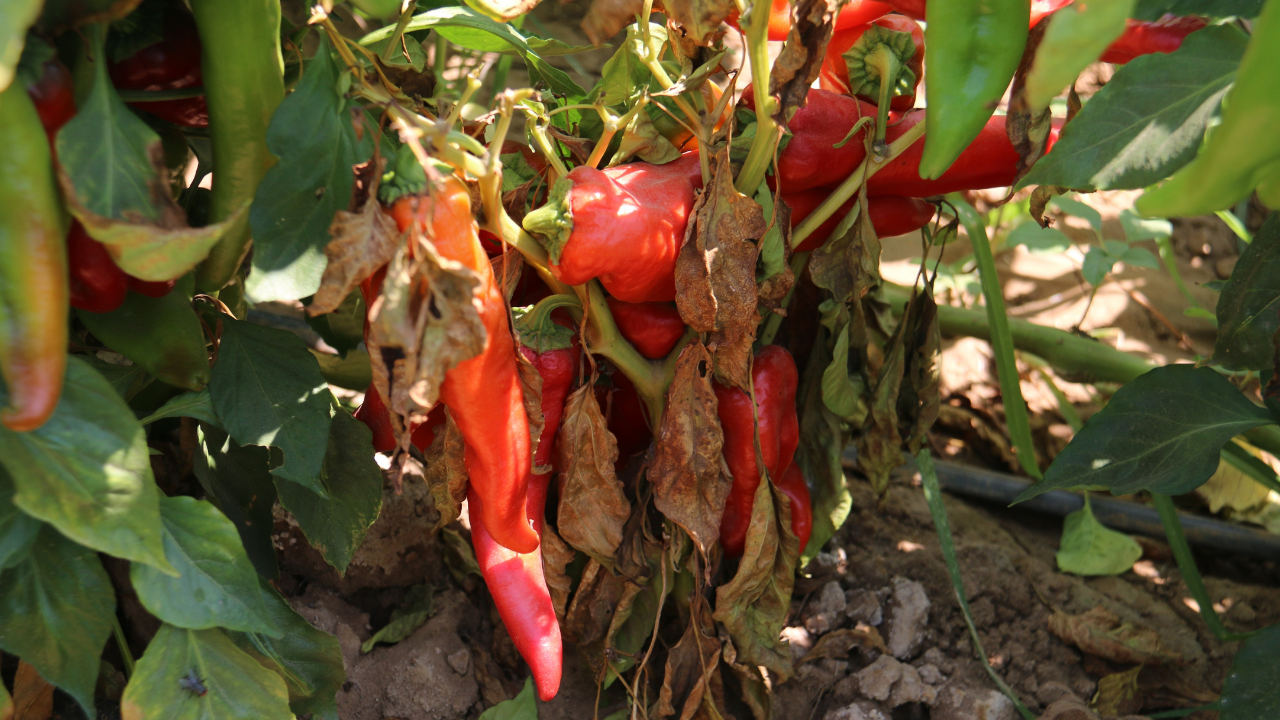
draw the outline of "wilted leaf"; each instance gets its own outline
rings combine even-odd
[[[1031,28],[1021,61],[1014,75],[1007,115],[1006,128],[1007,135],[1019,155],[1015,184],[1023,177],[1046,150],[1052,118],[1052,114],[1049,108],[1034,110],[1029,106],[1026,87],[1027,75],[1030,71],[1048,23],[1041,22]]]
[[[858,465],[868,477],[874,490],[880,495],[887,491],[890,473],[902,463],[902,449],[903,439],[899,430],[898,406],[903,379],[906,352],[904,335],[905,321],[892,339],[888,354],[876,377],[867,418],[858,441]]]
[[[1275,479],[1275,470],[1261,458],[1261,450],[1238,438],[1223,447],[1223,457],[1216,472],[1205,484],[1196,489],[1196,493],[1208,504],[1210,512],[1216,514],[1225,508],[1233,512],[1245,512],[1256,509],[1266,503],[1271,491],[1266,485],[1253,479],[1257,473],[1268,479]]]
[[[672,22],[681,27],[689,41],[697,45],[710,45],[715,33],[724,21],[736,7],[732,0],[663,0],[663,6]]]
[[[473,589],[475,577],[481,577],[482,573],[476,560],[472,543],[461,535],[456,529],[445,527],[440,530],[440,536],[445,548],[444,559],[445,564],[454,580],[469,593]]]
[[[866,420],[868,410],[863,396],[865,389],[861,375],[849,375],[849,316],[846,305],[827,298],[819,307],[824,324],[831,332],[834,339],[829,355],[829,363],[821,374],[821,397],[827,409],[842,420],[860,428]]]
[[[809,264],[811,276],[815,285],[831,291],[836,301],[841,302],[861,298],[879,278],[880,243],[873,233],[863,233],[863,223],[859,220],[844,234],[834,237],[812,253]]]
[[[44,3],[40,0],[17,0],[0,5],[0,92],[8,87],[13,78],[23,51],[27,30],[40,16]],[[0,687],[0,711],[5,707],[3,689]]]
[[[779,512],[778,495],[771,482],[760,482],[756,493],[743,556],[732,580],[717,588],[714,618],[725,627],[733,641],[737,662],[752,667],[765,666],[778,676],[778,682],[785,682],[792,672],[792,659],[789,646],[779,639],[789,611],[799,550],[798,541],[790,531],[789,515]]]
[[[1162,642],[1157,630],[1122,621],[1113,612],[1102,606],[1098,606],[1081,615],[1071,615],[1057,610],[1048,620],[1049,629],[1055,636],[1085,652],[1119,664],[1185,664],[1187,659],[1167,648]]]
[[[582,30],[594,45],[599,46],[605,43],[627,25],[633,22],[636,16],[640,14],[643,3],[639,0],[593,0],[581,24]]]
[[[541,543],[544,576],[558,620],[563,624],[566,618],[566,611],[572,586],[572,579],[567,573],[567,567],[574,559],[577,553],[564,542],[550,525],[544,522]]]
[[[712,387],[711,358],[702,344],[696,340],[681,351],[667,399],[667,404],[648,477],[654,486],[654,504],[657,509],[687,532],[704,556],[719,537],[719,528],[731,482],[727,465],[722,455],[723,433],[717,417],[718,402]]]
[[[732,170],[727,149],[718,157],[712,181],[695,204],[694,218],[687,226],[685,240],[676,265],[677,305],[685,322],[699,332],[711,333],[708,345],[715,359],[717,377],[726,384],[745,389],[749,385],[748,369],[752,344],[758,322],[755,270],[758,252],[756,240],[765,234],[766,225],[760,205],[734,189]]]
[[[1129,570],[1142,555],[1142,548],[1132,537],[1105,527],[1095,517],[1087,499],[1082,508],[1069,514],[1065,519],[1060,548],[1056,556],[1058,566],[1061,571],[1084,576],[1117,575]]]
[[[690,622],[679,642],[668,653],[657,713],[659,717],[675,716],[683,720],[693,718],[700,707],[709,702],[715,708],[723,705],[723,686],[719,668],[721,645],[705,598],[699,593],[695,593],[691,600]]]
[[[622,576],[614,574],[594,559],[589,559],[567,611],[564,627],[566,645],[585,647],[595,646],[599,651],[603,651],[603,641],[610,626],[612,618],[622,599],[628,585],[635,586]]]
[[[834,19],[842,4],[839,0],[798,0],[792,7],[792,24],[787,40],[770,73],[770,94],[781,100],[773,118],[786,128],[792,109],[804,106],[813,83],[818,77],[834,27]]]
[[[538,447],[545,424],[545,419],[542,409],[542,392],[543,380],[540,372],[522,352],[516,351],[515,357],[522,393],[524,407],[528,422],[531,449]],[[536,465],[531,465],[533,473],[541,475],[553,471],[551,466],[540,467]]]
[[[388,624],[377,631],[361,645],[361,653],[371,652],[378,643],[395,644],[409,637],[435,613],[434,596],[434,587],[428,584],[412,586],[407,593],[404,606],[393,609]]]
[[[1139,665],[1127,671],[1109,674],[1098,681],[1097,692],[1089,706],[1102,717],[1115,717],[1128,716],[1141,710],[1143,705],[1143,699],[1138,682],[1138,677],[1144,666]]]
[[[824,634],[802,658],[801,663],[813,662],[825,658],[834,658],[838,659],[846,657],[853,648],[860,645],[869,649],[874,649],[886,655],[890,652],[878,630],[863,623],[858,623],[857,628],[840,628]]]
[[[618,456],[617,442],[607,428],[592,385],[587,384],[572,393],[567,400],[557,442],[557,467],[561,468],[560,491],[557,523],[560,535],[568,544],[610,567],[622,538],[623,527],[630,515],[630,505],[616,476],[614,465]]]
[[[663,164],[677,159],[680,155],[680,150],[658,131],[646,113],[638,112],[633,116],[623,130],[622,140],[618,150],[610,161],[610,166],[618,165],[634,157],[655,164]]]
[[[810,483],[813,512],[813,524],[808,548],[802,549],[802,561],[812,557],[831,538],[847,517],[852,505],[851,495],[846,485],[841,456],[848,439],[847,427],[829,408],[823,399],[824,391],[821,380],[833,357],[827,347],[827,333],[823,330],[817,334],[800,389],[801,406],[800,425],[800,442],[794,459]]]
[[[35,668],[20,659],[14,680],[13,706],[15,711],[13,715],[14,720],[48,720],[52,717],[54,685],[43,679]],[[0,704],[0,712],[5,708]],[[0,714],[7,720],[9,716]]]
[[[442,528],[460,516],[462,503],[465,499],[468,476],[464,458],[465,442],[461,432],[451,415],[446,409],[446,424],[436,431],[432,444],[424,453],[425,461],[423,479],[433,500],[433,504],[440,516],[434,530]],[[406,454],[397,454],[395,461],[418,463]]]
[[[941,339],[931,282],[909,302],[899,331],[905,336],[905,367],[897,405],[899,430],[904,440],[903,448],[913,455],[917,454],[929,428],[937,418],[940,403],[938,358]]]
[[[312,316],[333,312],[360,282],[391,261],[404,241],[404,235],[398,231],[394,220],[383,210],[375,195],[370,196],[358,214],[340,210],[336,213],[329,228],[331,239],[325,249],[327,264],[322,277],[320,287],[307,311]]]

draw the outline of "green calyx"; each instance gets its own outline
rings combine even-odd
[[[551,317],[551,312],[560,307],[581,307],[579,299],[573,295],[554,295],[543,299],[536,306],[520,307],[513,307],[514,327],[519,342],[539,354],[571,348],[575,333],[572,329],[556,324]]]
[[[876,97],[882,97],[882,83],[888,83],[889,97],[912,94],[917,78],[908,65],[918,50],[910,33],[897,31],[873,24],[852,47],[843,54],[848,70],[850,94]]]
[[[379,200],[385,204],[390,205],[403,196],[423,193],[427,185],[427,175],[409,145],[401,145],[397,152],[391,169],[383,174],[378,191]]]
[[[552,263],[559,263],[561,254],[573,230],[573,214],[569,195],[574,183],[567,178],[560,178],[552,185],[548,201],[545,205],[527,214],[522,221],[522,227],[540,241],[547,249]]]

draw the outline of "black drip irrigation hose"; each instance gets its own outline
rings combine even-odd
[[[1179,517],[1188,541],[1199,546],[1264,559],[1280,559],[1280,535],[1216,519],[1179,512]],[[1007,505],[1032,483],[1016,476],[969,466],[935,460],[936,471],[941,488],[955,494]],[[1134,502],[1109,498],[1096,494],[1091,497],[1092,512],[1102,524],[1116,530],[1164,540],[1165,533],[1157,510],[1153,507]],[[1059,516],[1065,516],[1083,507],[1084,501],[1082,495],[1056,489],[1023,502],[1013,507]],[[855,450],[848,448],[842,458],[845,467],[851,467],[856,457]]]

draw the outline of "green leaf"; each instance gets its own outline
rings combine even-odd
[[[1020,224],[1011,231],[1006,240],[1008,248],[1023,244],[1031,254],[1058,254],[1064,252],[1071,247],[1072,242],[1063,232],[1055,228],[1043,228],[1037,223],[1033,221]]]
[[[277,579],[279,573],[272,539],[273,523],[273,506],[276,500],[276,493],[269,467],[269,448],[257,446],[240,446],[222,430],[205,424],[199,430],[200,447],[193,460],[193,470],[208,496],[237,529],[246,553],[260,576]]]
[[[1054,489],[1082,486],[1102,486],[1119,495],[1143,490],[1173,495],[1185,493],[1204,483],[1217,469],[1222,446],[1233,437],[1255,427],[1273,423],[1268,411],[1251,403],[1236,387],[1212,369],[1183,364],[1155,368],[1122,387],[1104,408],[1088,420],[1081,431],[1055,459],[1042,480],[1024,491],[1014,502],[1021,502]]]
[[[246,293],[252,302],[294,300],[316,293],[327,262],[324,249],[330,241],[329,228],[336,212],[348,210],[355,178],[351,167],[368,159],[373,149],[370,130],[358,136],[351,116],[336,88],[339,71],[330,54],[328,41],[322,38],[320,48],[305,70],[296,90],[279,105],[267,131],[267,147],[280,161],[267,172],[256,193],[249,216],[254,243],[251,272],[246,281]]]
[[[775,211],[773,197],[766,184],[762,183],[761,189],[756,192],[755,201],[761,205],[763,216],[770,224],[764,236],[759,239],[758,243],[761,268],[759,275],[759,280],[766,280],[783,271],[787,265],[783,233],[780,225],[773,221]]]
[[[223,315],[221,319],[223,331],[218,358],[212,369],[212,378],[209,388],[215,410],[232,437],[241,445],[276,446],[284,452],[284,464],[272,471],[272,475],[297,483],[322,496],[328,496],[319,475],[324,461],[330,426],[330,393],[316,361],[300,338],[287,331],[255,325]]]
[[[1086,502],[1081,509],[1069,514],[1065,519],[1060,548],[1056,555],[1059,571],[1085,576],[1117,575],[1129,570],[1142,555],[1142,548],[1132,537],[1105,527],[1095,518],[1086,494]]]
[[[1018,186],[1050,184],[1085,190],[1145,188],[1168,176],[1192,160],[1201,144],[1207,125],[1233,81],[1248,38],[1234,27],[1208,27],[1187,37],[1180,49],[1170,54],[1156,53],[1140,57],[1119,68],[1109,83],[1094,95],[1063,131],[1052,152],[1041,158]]]
[[[166,555],[182,575],[177,578],[168,577],[151,568],[134,564],[130,569],[131,581],[144,607],[161,620],[173,626],[195,629],[223,628],[278,636],[280,632],[271,621],[259,594],[257,575],[243,548],[235,526],[213,504],[188,497],[161,498],[161,513],[165,528]]]
[[[134,395],[151,382],[152,378],[137,364],[121,365],[107,362],[94,355],[87,355],[80,357],[103,376],[126,402],[131,401]]]
[[[820,331],[809,359],[800,390],[802,401],[800,417],[800,439],[795,458],[811,488],[811,501],[813,508],[812,530],[807,547],[801,549],[801,566],[817,554],[826,543],[844,523],[852,507],[852,497],[846,484],[841,455],[848,438],[839,419],[826,405],[822,396],[821,378],[831,361],[831,353],[827,347],[827,333]]]
[[[826,407],[838,417],[856,427],[862,427],[868,412],[864,396],[865,388],[859,376],[857,384],[849,375],[848,360],[849,342],[848,333],[849,317],[846,305],[827,299],[820,307],[824,326],[830,330],[834,339],[830,362],[826,366],[821,375],[821,397]]]
[[[426,66],[427,56],[420,42],[405,34],[402,44],[396,37],[395,47],[389,57],[383,55],[389,43],[394,39],[390,37],[372,44],[369,49],[376,53],[389,66],[405,68],[410,68],[415,72],[422,73]]]
[[[536,698],[532,678],[527,678],[524,687],[516,697],[499,703],[484,711],[477,720],[537,720],[539,716],[537,711]]]
[[[361,653],[369,653],[378,643],[395,644],[409,637],[435,613],[433,586],[422,584],[410,588],[404,609],[397,608],[392,611],[389,623],[380,629],[361,645]]]
[[[1027,100],[1033,110],[1043,110],[1062,89],[1074,82],[1081,71],[1098,59],[1111,43],[1123,33],[1135,0],[1096,0],[1086,3],[1074,3],[1054,13],[1036,53],[1034,63],[1026,79]]]
[[[1265,0],[1138,0],[1132,17],[1140,20],[1153,21],[1158,20],[1167,14],[1182,16],[1192,15],[1215,19],[1230,17],[1254,18],[1260,13]]]
[[[1120,219],[1126,238],[1130,242],[1171,237],[1173,230],[1172,224],[1166,219],[1148,219],[1139,217],[1132,210],[1126,209],[1120,212]]]
[[[1128,244],[1122,241],[1108,239],[1102,240],[1102,249],[1115,260],[1119,260],[1129,249]]]
[[[1119,257],[1119,261],[1134,267],[1141,267],[1149,269],[1159,269],[1160,265],[1159,262],[1149,250],[1139,247],[1130,247],[1123,252]]]
[[[184,629],[163,624],[140,659],[121,699],[121,716],[123,720],[142,720],[146,718],[164,718],[168,720],[206,720],[240,718],[292,720],[286,685],[278,674],[264,671],[254,658],[236,646],[224,631],[219,629],[199,630]]]
[[[1221,292],[1216,311],[1219,329],[1212,359],[1229,370],[1263,370],[1273,367],[1274,348],[1272,340],[1280,326],[1280,218],[1272,214],[1245,249]]]
[[[25,514],[13,503],[14,485],[4,466],[0,464],[0,571],[17,565],[27,558],[43,523]]]
[[[40,0],[15,0],[0,4],[0,91],[5,90],[14,79],[15,71],[22,54],[27,31],[39,16],[44,2]]]
[[[1280,625],[1270,625],[1244,642],[1234,657],[1231,669],[1224,683],[1219,705],[1219,720],[1259,720],[1263,718],[1280,716]]]
[[[1074,197],[1062,196],[1057,196],[1050,201],[1050,205],[1066,214],[1086,220],[1096,232],[1101,233],[1102,225],[1102,216],[1098,210]]]
[[[334,415],[321,471],[321,481],[329,493],[326,499],[298,484],[277,480],[276,487],[281,502],[294,516],[309,541],[340,573],[344,573],[367,530],[377,518],[382,504],[382,475],[371,453],[372,433],[365,424],[339,408]]]
[[[14,715],[15,709],[12,699],[3,683],[0,681],[0,717],[5,718],[10,718]]]
[[[74,697],[90,716],[94,715],[94,690],[99,670],[99,657],[113,626],[115,607],[115,591],[96,553],[62,536],[53,527],[45,526],[41,530],[29,555],[21,564],[0,573],[0,649],[16,655],[39,671],[40,675]]]
[[[350,292],[335,311],[315,316],[306,315],[306,321],[328,345],[338,351],[340,357],[345,358],[363,342],[364,324],[367,312],[362,293],[357,290]],[[507,175],[504,171],[504,183]]]
[[[221,428],[221,424],[213,407],[211,396],[208,388],[197,392],[186,392],[172,398],[153,413],[140,421],[140,425],[148,425],[161,419],[177,417],[190,417],[213,426]]]
[[[51,419],[36,431],[17,433],[0,426],[0,456],[18,490],[13,502],[31,516],[51,524],[72,540],[110,555],[150,565],[166,572],[175,572],[164,556],[158,498],[143,428],[111,385],[84,361],[70,355],[61,398]],[[8,391],[0,378],[0,407],[8,403]]]
[[[337,720],[336,693],[346,679],[341,650],[335,637],[314,627],[295,611],[265,579],[259,579],[260,590],[272,622],[285,633],[278,639],[251,633],[229,633],[233,642],[264,666],[282,676],[288,689],[290,707],[296,715],[312,713],[327,720]]]
[[[1101,284],[1114,265],[1115,258],[1110,255],[1101,247],[1091,246],[1086,254],[1082,267],[1082,273],[1086,282],[1095,287]]]

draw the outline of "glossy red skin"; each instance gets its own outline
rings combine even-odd
[[[438,403],[430,412],[426,420],[415,427],[411,434],[411,443],[420,451],[424,452],[430,447],[434,440],[436,430],[446,422],[445,409],[444,405]]]
[[[1168,15],[1155,22],[1139,21],[1131,18],[1127,20],[1126,28],[1122,36],[1112,43],[1100,58],[1101,61],[1117,64],[1124,64],[1139,56],[1155,53],[1171,53],[1179,49],[1186,36],[1205,27],[1207,24],[1203,19],[1195,17],[1181,17]]]
[[[371,383],[367,389],[362,403],[352,415],[368,426],[372,433],[372,444],[375,451],[382,453],[390,452],[396,448],[395,436],[387,407],[375,385]]]
[[[753,417],[751,397],[744,391],[715,384],[714,389],[719,403],[718,412],[724,434],[723,455],[733,478],[720,528],[721,544],[727,557],[740,557],[743,553],[755,496],[762,475],[756,461],[755,438],[755,423],[758,418],[761,457],[771,478],[781,478],[791,464],[799,439],[799,427],[795,399],[798,382],[798,372],[790,353],[780,346],[770,345],[756,353],[752,367],[752,380],[756,403],[756,417]]]
[[[618,446],[619,454],[615,467],[620,470],[632,456],[647,450],[653,439],[653,433],[647,422],[647,410],[632,382],[620,372],[616,371],[610,376],[614,387],[610,390],[601,385],[596,385],[596,397],[603,411],[607,408],[606,426],[614,436]]]
[[[122,304],[127,294],[129,277],[115,263],[106,247],[89,236],[79,221],[73,221],[66,240],[69,275],[70,303],[72,307],[95,313],[105,313],[116,309]]]
[[[473,544],[480,569],[499,615],[508,631],[517,650],[530,666],[539,697],[545,702],[551,700],[556,694],[561,680],[563,645],[559,626],[545,580],[540,546],[527,553],[518,553],[503,547],[493,540],[482,523],[472,521],[471,527]],[[546,496],[551,473],[540,475],[529,474],[526,512],[539,536],[542,532]],[[474,517],[483,513],[483,502],[471,485],[468,491],[469,511]]]
[[[929,197],[959,191],[1010,186],[1016,177],[1019,154],[1008,137],[1006,129],[1006,116],[992,116],[979,134],[942,176],[933,180],[922,179],[919,175],[919,163],[923,152],[924,138],[920,139],[900,155],[889,162],[867,181],[869,197],[889,195],[913,197]],[[890,127],[886,135],[888,141],[892,142],[925,117],[925,110],[916,110],[906,114],[898,124]],[[1051,149],[1061,130],[1062,120],[1054,120],[1047,147]]]
[[[570,235],[563,245],[558,262],[548,264],[554,277],[569,285],[579,285],[597,277],[612,296],[627,302],[667,302],[675,299],[675,265],[701,178],[697,153],[688,153],[669,164],[630,163],[601,171],[584,165],[575,168],[566,176],[573,184],[568,196],[574,224]]]
[[[607,302],[614,320],[622,336],[633,345],[640,354],[649,359],[662,359],[667,357],[685,332],[685,324],[676,307],[669,303],[628,303],[609,297]]]
[[[871,25],[867,24],[835,32],[828,44],[819,78],[820,88],[841,94],[849,93],[847,64],[843,56],[862,36]],[[908,66],[915,74],[917,87],[923,76],[924,42],[923,30],[917,22],[902,15],[890,14],[876,20],[872,23],[898,32],[909,32],[916,46],[916,52]],[[909,95],[894,96],[890,101],[890,109],[898,111],[911,110],[915,104],[915,90]],[[874,104],[878,104],[878,97],[858,96],[861,100]]]
[[[797,464],[793,462],[775,485],[778,491],[789,498],[791,505],[791,527],[793,532],[799,540],[799,548],[803,552],[808,543],[812,530],[813,513],[809,490],[802,472]]]
[[[852,0],[842,8],[836,19],[835,30],[837,31],[867,23],[892,11],[891,3],[874,0]],[[791,25],[789,0],[773,0],[770,12],[768,35],[769,41],[785,41],[788,37]],[[731,26],[740,29],[738,12],[734,10],[725,21]]]
[[[893,196],[869,197],[868,210],[874,228],[878,237],[885,238],[908,234],[925,226],[933,217],[936,211],[933,205],[917,198]],[[792,209],[791,224],[793,229],[812,213],[829,195],[834,188],[815,188],[809,190],[782,196],[783,201]],[[817,250],[827,240],[838,224],[851,210],[858,200],[856,196],[843,205],[796,248],[796,252]]]
[[[1031,0],[1030,27],[1034,27],[1041,19],[1073,1],[1074,0]],[[885,0],[892,6],[893,10],[916,20],[926,20],[926,0]]]
[[[74,81],[68,69],[60,62],[55,59],[45,63],[41,77],[39,81],[27,87],[27,91],[34,103],[41,122],[48,136],[51,148],[54,146],[54,139],[57,131],[69,121],[77,112],[74,97]]]
[[[440,401],[448,408],[465,441],[464,457],[473,491],[484,499],[483,512],[472,512],[495,541],[516,552],[534,552],[538,547],[538,537],[525,513],[526,497],[532,452],[506,302],[478,237],[478,229],[472,216],[469,191],[459,179],[450,176],[428,199],[409,195],[395,202],[390,213],[402,233],[413,223],[430,230],[434,246],[442,257],[458,262],[477,273],[480,281],[475,303],[487,332],[482,352],[449,369],[441,386]]]
[[[118,89],[155,91],[183,89],[202,86],[201,55],[202,47],[194,19],[185,9],[171,4],[164,15],[164,39],[120,61],[108,63],[108,71],[113,83]],[[208,127],[208,113],[205,98],[201,97],[151,102],[134,102],[131,106],[178,125],[189,127]]]
[[[866,131],[874,125],[876,106],[829,90],[811,89],[807,97],[807,103],[794,114],[788,125],[793,136],[778,157],[776,183],[783,193],[793,193],[817,187],[839,185],[866,157],[864,141]],[[850,129],[864,116],[873,120],[840,147],[833,147],[844,139]],[[740,105],[754,109],[754,90],[749,86],[743,93]]]
[[[543,430],[534,455],[534,466],[543,467],[549,465],[552,461],[557,433],[563,414],[566,399],[576,380],[581,348],[576,336],[571,347],[539,353],[528,347],[520,346],[518,352],[537,369],[542,381],[541,408],[544,420]]]
[[[128,281],[129,289],[135,292],[154,298],[160,298],[166,296],[172,289],[176,283],[176,279],[167,281],[145,281],[129,276]]]

